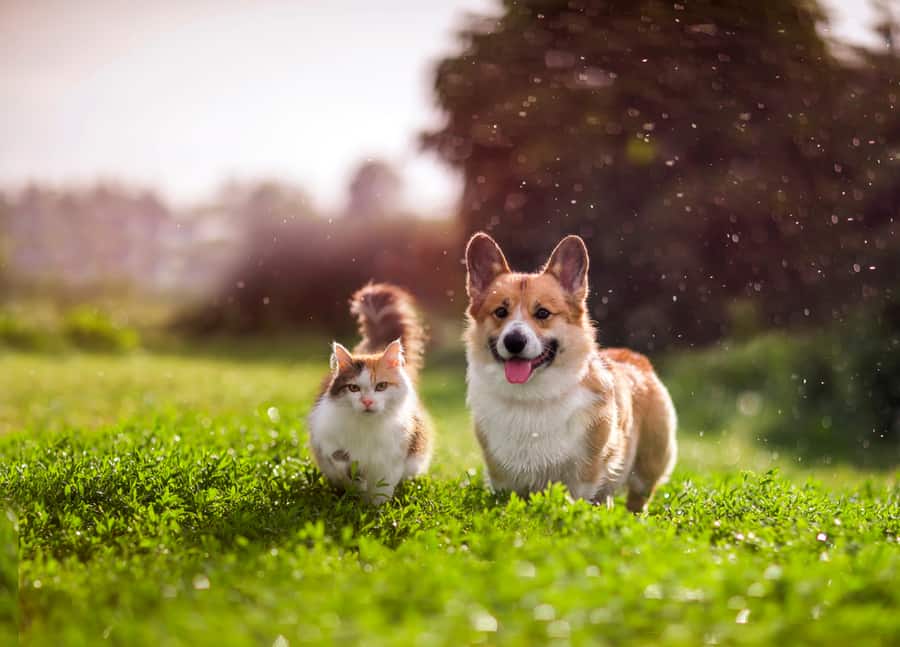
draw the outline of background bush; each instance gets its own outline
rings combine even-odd
[[[665,365],[665,373],[679,376],[668,385],[679,408],[679,416],[705,435],[745,432],[773,450],[793,454],[817,461],[839,457],[865,467],[891,467],[900,463],[900,344],[896,305],[889,305],[881,310],[872,310],[840,325],[799,336],[776,331],[743,343],[727,342],[715,349],[676,354]]]
[[[62,326],[62,333],[74,346],[88,350],[117,351],[131,350],[137,347],[139,342],[139,336],[136,330],[117,322],[107,314],[92,306],[82,306],[72,310],[65,316]]]
[[[18,307],[0,310],[0,347],[21,350],[58,351],[69,348],[92,351],[119,352],[133,350],[140,345],[140,334],[137,329],[118,320],[99,307],[90,305],[81,305],[58,312],[50,303],[43,307],[31,309]]]

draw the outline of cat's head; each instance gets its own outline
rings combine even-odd
[[[346,407],[364,415],[376,415],[394,410],[404,401],[411,387],[404,369],[403,349],[400,340],[395,340],[387,346],[382,353],[369,355],[353,355],[341,344],[334,342],[331,363],[333,375],[328,391],[328,397],[338,405]]]

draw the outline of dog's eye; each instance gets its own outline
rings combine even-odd
[[[498,319],[503,319],[507,317],[509,313],[507,307],[501,306],[494,310],[494,314]]]
[[[538,309],[535,313],[535,318],[542,320],[547,319],[551,314],[547,309],[542,307]]]
[[[380,382],[376,384],[375,389],[377,391],[383,391],[388,387],[388,383],[386,382]]]
[[[350,392],[359,392],[361,388],[357,385],[353,384],[349,384],[348,383],[347,388]]]

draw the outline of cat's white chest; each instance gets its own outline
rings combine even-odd
[[[406,450],[406,442],[401,423],[396,415],[376,418],[350,410],[343,409],[326,400],[318,404],[310,419],[310,441],[325,459],[344,453],[349,454],[349,463],[355,463],[356,467],[367,483],[374,484],[381,482],[396,484],[402,474]]]

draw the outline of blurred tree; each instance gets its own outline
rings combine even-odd
[[[348,188],[348,202],[345,213],[348,217],[361,219],[382,218],[386,216],[395,216],[399,213],[403,185],[401,177],[389,163],[381,160],[369,160],[359,165],[355,172]]]
[[[221,298],[228,306],[223,313],[234,320],[238,327],[260,327],[267,321],[279,318],[285,303],[291,301],[291,293],[296,291],[296,275],[290,271],[306,248],[300,225],[315,217],[310,201],[305,193],[289,186],[270,181],[247,185],[232,185],[223,190],[220,197],[226,201],[222,207],[237,220],[243,243],[240,257],[224,287]]]
[[[462,51],[439,62],[434,89],[447,118],[443,128],[423,135],[423,143],[465,174],[462,217],[466,234],[481,228],[496,233],[514,265],[535,267],[563,233],[579,233],[592,249],[593,312],[605,341],[649,348],[673,341],[704,342],[730,332],[729,312],[747,312],[770,325],[843,316],[846,304],[895,286],[895,276],[867,269],[865,289],[858,268],[879,267],[874,258],[896,248],[896,158],[890,158],[888,120],[896,126],[896,101],[897,63],[895,53],[870,54],[855,66],[834,56],[817,30],[824,17],[814,2],[800,0],[753,4],[736,0],[677,2],[617,0],[506,0],[500,17],[475,20],[461,33]],[[860,213],[882,210],[881,223],[888,223],[881,250],[869,239],[876,222]],[[746,307],[728,309],[739,298]],[[873,193],[878,178],[884,194]]]

